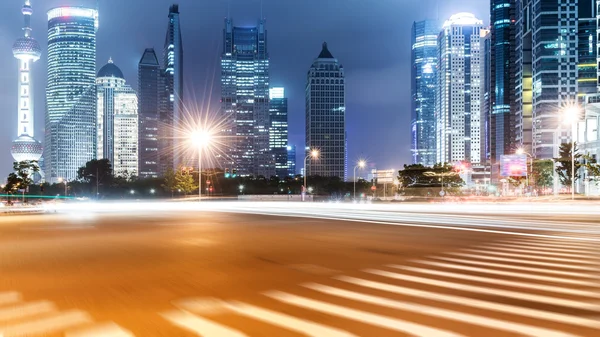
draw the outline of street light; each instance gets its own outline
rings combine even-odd
[[[133,191],[132,189],[130,192],[131,195],[134,195],[135,193],[134,189]]]
[[[307,161],[309,158],[314,159],[318,159],[318,158],[320,154],[319,150],[315,149],[311,149],[309,153],[305,158],[304,161],[304,183],[303,187],[306,192],[307,182],[307,175],[308,171],[307,166]]]
[[[64,183],[65,187],[65,193],[64,195],[66,198],[67,194],[67,180],[62,178],[63,177],[61,177],[57,178],[57,179],[59,183]]]
[[[244,185],[239,185],[239,189],[241,195],[242,193],[243,195]]]
[[[361,169],[365,167],[366,166],[366,162],[363,160],[359,160],[357,164],[354,168],[354,185],[353,198],[356,199],[356,170],[357,168],[361,168]]]
[[[150,192],[152,194],[156,193],[155,192],[155,189],[151,189]]]
[[[576,125],[579,120],[579,109],[576,105],[568,107],[564,110],[563,115],[563,121],[567,123],[567,124],[571,124],[572,129],[571,136],[572,147],[571,148],[571,162],[572,166],[571,179],[571,197],[574,201],[574,192],[575,170],[575,139],[577,130],[576,129]]]
[[[202,150],[209,145],[211,141],[211,137],[210,133],[204,130],[197,130],[191,133],[190,138],[193,144],[198,150],[198,156],[199,178],[199,185],[198,190],[199,202],[201,201],[202,187],[201,167],[202,161]]]

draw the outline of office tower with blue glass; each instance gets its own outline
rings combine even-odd
[[[168,99],[160,117],[161,126],[159,138],[161,143],[159,154],[160,172],[162,176],[169,168],[177,168],[179,165],[190,164],[181,157],[182,150],[179,144],[184,135],[181,135],[183,107],[183,46],[180,22],[180,14],[178,4],[173,4],[169,9],[167,30],[163,53],[163,61],[164,77]]]
[[[490,158],[492,163],[499,163],[501,156],[513,154],[518,147],[516,143],[516,115],[517,107],[515,98],[516,82],[516,46],[515,42],[516,26],[516,0],[491,0],[490,55],[490,70],[489,74],[490,90],[490,102],[489,109],[490,123],[489,127],[490,135]]]
[[[274,158],[275,166],[275,175],[280,178],[288,177],[288,153],[287,149],[288,143],[288,101],[285,95],[285,89],[282,87],[275,87],[270,89],[269,93],[270,99],[270,127],[269,131],[270,143],[270,149]]]
[[[439,67],[436,97],[436,162],[443,163],[468,162],[474,164],[481,164],[481,116],[484,68],[483,47],[481,43],[481,31],[483,27],[483,22],[470,13],[459,13],[450,17],[444,24],[438,38],[438,57]]]
[[[433,166],[436,162],[435,102],[437,67],[437,38],[440,30],[440,26],[437,21],[427,20],[414,22],[412,27],[411,82],[412,103],[411,108],[411,148],[413,164],[421,164],[427,166]]]
[[[275,175],[274,159],[270,149],[269,129],[271,125],[270,121],[269,76],[269,57],[267,45],[267,32],[265,28],[265,20],[259,20],[258,26],[240,27],[234,26],[232,19],[226,18],[223,34],[224,41],[221,59],[221,107],[225,124],[222,135],[227,141],[226,152],[221,158],[221,165],[225,168],[236,170],[241,176],[259,176],[270,177]]]
[[[96,101],[96,34],[98,27],[98,13],[96,9],[80,7],[58,7],[48,11],[48,46],[45,131],[44,159],[46,180],[53,183],[63,180],[73,180],[77,178],[77,172],[87,161],[96,158],[96,124],[97,120]]]
[[[305,175],[312,176],[337,177],[345,181],[347,176],[346,132],[345,77],[344,68],[328,49],[327,43],[323,43],[321,52],[313,62],[307,73],[306,94],[306,148],[319,150],[319,158],[310,159],[305,170]]]

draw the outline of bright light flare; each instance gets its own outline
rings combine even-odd
[[[516,154],[520,155],[524,154],[524,150],[523,148],[519,148],[516,150]]]
[[[204,130],[196,130],[191,133],[190,138],[191,141],[193,145],[197,148],[205,148],[210,145],[212,139],[212,135],[208,131]]]
[[[314,150],[311,150],[310,154],[312,158],[316,158],[315,159],[319,157],[320,153],[320,151],[316,149],[312,149]]]
[[[366,165],[366,161],[364,160],[359,160],[357,164],[358,167],[360,168],[364,168]]]
[[[575,104],[570,104],[563,108],[562,112],[562,116],[563,122],[570,125],[575,123],[579,120],[580,116],[580,108],[578,105],[574,103]]]

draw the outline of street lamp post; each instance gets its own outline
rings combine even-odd
[[[304,183],[303,187],[305,192],[307,192],[307,178],[308,172],[307,163],[308,159],[317,159],[319,156],[319,151],[315,149],[312,149],[309,154],[305,157],[304,162]]]
[[[192,133],[191,138],[193,144],[197,147],[198,151],[199,184],[198,191],[199,202],[201,202],[202,186],[202,152],[203,148],[204,148],[210,144],[211,139],[210,135],[207,131],[203,130],[197,130]]]
[[[366,162],[363,160],[359,160],[357,164],[354,168],[354,183],[353,194],[353,198],[356,199],[356,169],[359,168],[363,168],[366,166]]]
[[[564,111],[564,120],[571,125],[572,130],[571,131],[571,199],[574,200],[574,196],[575,166],[575,142],[577,130],[577,124],[579,117],[579,108],[576,106],[572,106]]]

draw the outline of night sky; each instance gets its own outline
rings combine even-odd
[[[289,104],[290,144],[296,144],[300,153],[304,145],[304,90],[307,70],[320,51],[322,42],[327,40],[330,51],[344,65],[346,73],[346,100],[349,168],[359,158],[366,158],[379,169],[398,168],[410,161],[410,30],[413,21],[439,17],[442,21],[457,12],[469,11],[489,24],[489,1],[481,0],[263,0],[263,14],[267,21],[268,47],[271,63],[271,86],[285,86]],[[184,103],[190,108],[218,109],[219,90],[219,60],[222,47],[223,21],[229,10],[236,26],[255,25],[261,14],[261,0],[179,0],[184,48]],[[175,1],[159,0],[98,0],[100,23],[97,44],[98,70],[111,57],[124,73],[128,83],[137,89],[137,64],[145,48],[152,47],[162,54],[167,23],[168,7]],[[0,125],[0,176],[6,176],[11,169],[10,143],[16,136],[17,76],[17,60],[12,57],[12,44],[22,33],[21,0],[0,0],[0,7],[0,103],[2,118]],[[43,141],[43,128],[45,99],[47,26],[46,13],[50,8],[63,5],[97,5],[95,0],[31,0],[34,12],[32,19],[33,34],[44,50],[41,60],[34,64],[36,139]]]

